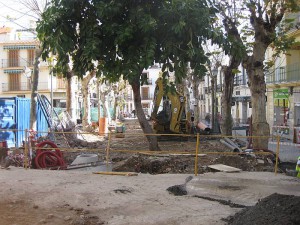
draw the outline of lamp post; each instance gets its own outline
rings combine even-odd
[[[212,128],[212,132],[215,133],[219,132],[217,118],[217,110],[216,87],[217,79],[216,79],[218,74],[218,70],[219,69],[215,68],[211,71],[211,80],[212,96]]]
[[[50,95],[51,109],[51,122],[52,120],[53,106],[53,68],[52,68],[50,80]]]

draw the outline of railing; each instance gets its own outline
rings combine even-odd
[[[153,81],[152,79],[147,79],[147,85],[152,85]]]
[[[33,66],[33,62],[35,61],[31,60],[27,60],[19,58],[20,59],[2,59],[1,62],[1,66],[2,68],[17,67],[25,67],[25,66],[29,67]]]
[[[1,59],[1,68],[5,68],[20,67],[32,67],[34,63],[34,60],[29,60],[21,58],[17,58],[19,59]],[[39,65],[42,66],[48,66],[48,64],[47,62],[41,61]]]
[[[29,82],[23,82],[19,83],[2,83],[2,92],[19,91],[30,91],[32,87],[32,84]],[[47,82],[43,82],[38,84],[38,90],[49,90],[48,84]]]
[[[142,95],[141,98],[141,100],[152,100],[153,99],[153,95]]]
[[[266,75],[266,82],[267,84],[274,83],[289,82],[293,82],[300,81],[300,64],[298,63],[294,64],[293,64],[282,67],[278,67],[274,70],[269,70],[269,71]]]
[[[236,77],[235,75],[234,82],[234,86],[246,85],[244,84],[246,84],[246,80],[244,76],[242,75],[237,75]]]

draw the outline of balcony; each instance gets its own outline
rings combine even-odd
[[[144,82],[143,85],[143,86],[146,85],[152,85],[153,83],[152,79],[147,78]]]
[[[152,100],[153,99],[153,95],[142,95],[141,98],[141,100]]]
[[[298,82],[300,81],[300,64],[296,63],[298,64],[294,64],[288,65],[284,67],[279,67],[274,70],[269,70],[269,71],[266,75],[266,83],[269,84],[275,84],[285,82],[283,83]]]
[[[234,79],[234,86],[237,86],[246,85],[247,81],[244,76],[245,75],[236,75]]]
[[[2,83],[2,92],[20,91],[30,91],[32,86],[30,82],[22,82],[20,83]],[[39,83],[38,86],[38,90],[49,90],[47,81],[43,83]]]
[[[34,61],[35,60],[28,60],[21,58],[17,59],[1,59],[1,68],[8,68],[23,67],[21,68],[28,67],[33,67]],[[45,62],[41,61],[39,65],[42,66],[48,66],[47,62]]]
[[[152,85],[153,84],[153,80],[151,79],[147,79],[147,85]]]

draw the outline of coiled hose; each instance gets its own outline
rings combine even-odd
[[[58,148],[58,146],[54,143],[50,141],[45,141],[38,143],[36,146],[37,150],[36,151],[36,156],[34,160],[35,162],[36,168],[41,169],[66,169],[66,163],[64,162],[62,153]],[[47,145],[52,146],[50,147],[56,150],[54,151],[47,149],[42,149]]]

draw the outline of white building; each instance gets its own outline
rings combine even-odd
[[[0,72],[1,79],[0,90],[0,97],[19,97],[30,98],[31,96],[32,77],[33,65],[35,58],[35,50],[40,43],[30,35],[28,31],[22,31],[14,30],[8,27],[2,27],[0,30],[0,57],[1,61]],[[39,65],[39,74],[38,93],[46,96],[51,101],[51,91],[53,95],[53,107],[66,108],[66,90],[65,92],[66,85],[64,79],[57,77],[50,72],[50,68],[47,62],[41,61]]]
[[[143,71],[142,75],[146,78],[143,80],[147,81],[142,85],[140,89],[141,97],[141,102],[144,112],[146,116],[150,116],[153,106],[153,97],[156,84],[155,83],[161,71],[161,69],[158,65],[154,65],[148,69]],[[130,113],[135,109],[133,97],[133,92],[130,85],[127,85],[125,90],[124,93],[125,104],[124,108],[124,112]]]

